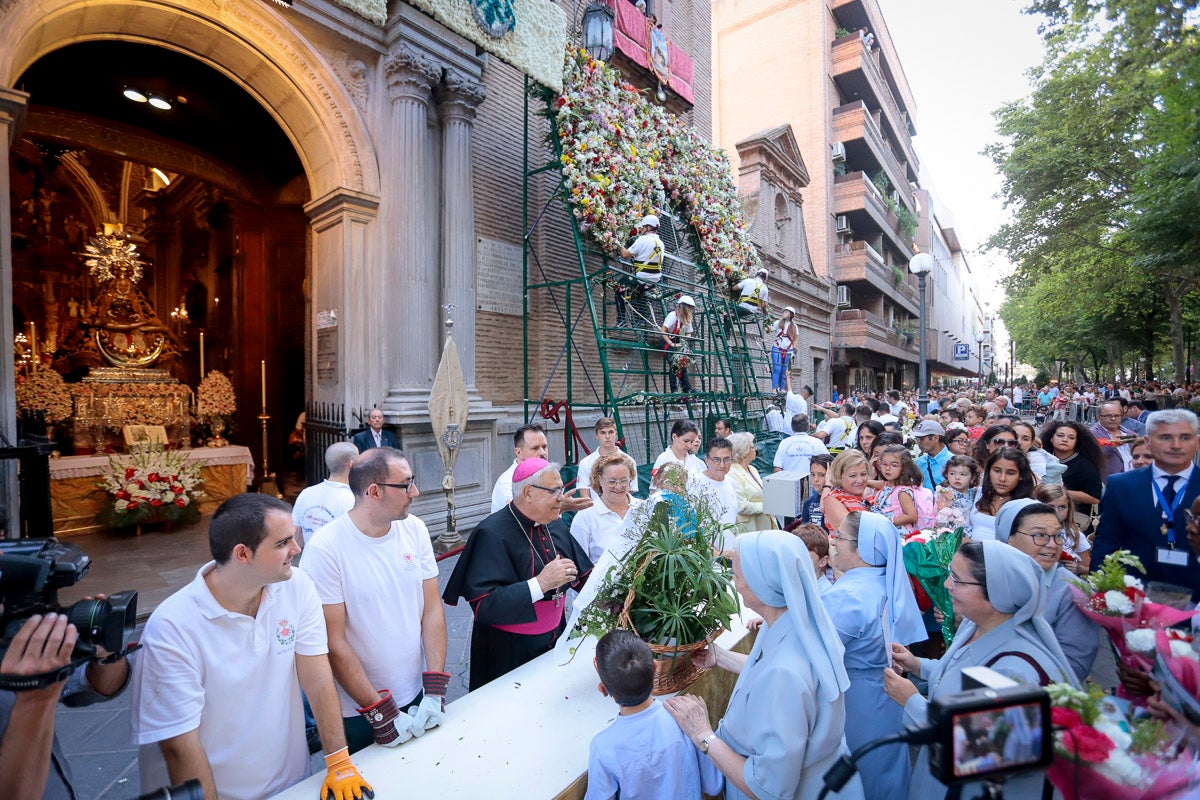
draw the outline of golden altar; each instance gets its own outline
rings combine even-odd
[[[137,368],[94,368],[82,381],[70,385],[75,410],[73,434],[74,453],[81,455],[120,449],[124,446],[123,429],[125,425],[162,425],[166,430],[168,441],[173,448],[184,448],[190,444],[190,388],[174,379],[166,370]]]
[[[91,533],[102,529],[98,519],[103,508],[112,501],[108,493],[97,485],[108,464],[108,457],[103,455],[80,455],[50,460],[51,486],[51,504],[55,535],[60,537]],[[183,450],[189,459],[200,462],[205,494],[197,503],[201,514],[213,512],[224,500],[245,491],[253,479],[254,464],[249,449],[243,446]]]

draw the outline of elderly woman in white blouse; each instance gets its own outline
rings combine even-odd
[[[753,463],[757,455],[753,434],[746,432],[732,433],[728,438],[732,445],[733,463],[727,477],[733,481],[737,497],[737,529],[739,533],[755,530],[777,529],[774,517],[763,512],[763,483],[760,475]]]
[[[636,475],[636,463],[624,452],[618,451],[599,458],[594,465],[590,477],[592,497],[600,500],[577,514],[571,523],[570,532],[588,554],[594,564],[606,550],[611,550],[616,557],[622,556],[634,542],[625,536],[631,516],[643,501],[630,495],[630,486]]]

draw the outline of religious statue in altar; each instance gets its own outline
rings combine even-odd
[[[74,442],[77,453],[118,449],[123,443],[123,428],[128,425],[164,426],[170,444],[183,448],[190,443],[189,389],[170,374],[179,364],[179,354],[170,329],[165,326],[137,285],[142,276],[143,262],[138,258],[137,247],[117,226],[107,226],[104,233],[92,238],[81,255],[99,290],[94,301],[78,309],[78,326],[62,346],[56,364],[71,369],[87,366],[90,374],[71,386],[75,404]]]
[[[157,372],[174,370],[179,364],[179,354],[170,331],[163,323],[137,285],[142,276],[143,262],[138,258],[136,245],[121,234],[120,226],[106,226],[106,232],[92,239],[85,247],[85,263],[100,289],[94,302],[79,309],[79,321],[69,340],[63,343],[60,359],[68,370],[86,366],[95,368],[108,366],[125,369],[158,367]]]

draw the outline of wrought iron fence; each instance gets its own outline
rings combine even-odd
[[[352,432],[346,425],[345,405],[321,402],[309,402],[306,407],[306,419],[304,425],[305,449],[305,477],[306,485],[312,486],[324,480],[328,475],[324,455],[327,448],[334,443],[348,440]]]

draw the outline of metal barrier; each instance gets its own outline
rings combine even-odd
[[[304,425],[305,453],[305,484],[312,487],[329,476],[325,463],[325,450],[332,444],[350,439],[351,432],[345,425],[345,408],[343,404],[323,403],[312,402],[306,405],[306,419]]]

